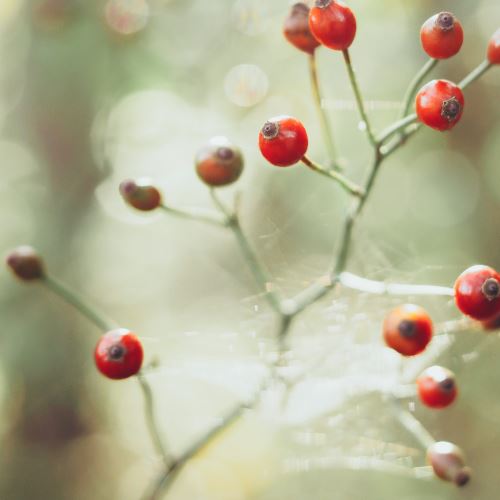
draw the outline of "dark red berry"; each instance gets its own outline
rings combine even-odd
[[[417,379],[417,391],[420,399],[424,405],[434,409],[441,409],[451,405],[456,398],[457,392],[455,377],[451,371],[439,366],[432,366],[424,371]]]
[[[500,274],[493,269],[489,267],[481,265],[477,265],[469,268],[460,275],[457,279],[454,286],[456,304],[461,312],[477,320],[485,320],[491,318],[500,314]]]
[[[487,57],[488,61],[492,64],[496,64],[496,65],[500,64],[500,27],[493,35],[489,42],[487,50]]]
[[[309,27],[309,8],[303,1],[292,5],[289,15],[285,19],[283,29],[284,36],[290,43],[300,50],[310,54],[313,54],[315,50],[320,44],[312,34]]]
[[[416,110],[419,120],[431,128],[442,131],[451,129],[457,124],[462,115],[464,104],[464,98],[461,89],[453,83],[446,80],[433,80],[424,86],[418,93],[416,99]]]
[[[148,179],[133,180],[129,179],[122,182],[119,187],[120,192],[125,201],[136,209],[143,211],[150,211],[156,209],[161,203],[161,195],[157,188],[151,184]]]
[[[432,338],[433,330],[432,320],[424,309],[418,306],[410,304],[406,304],[396,308],[389,313],[384,320],[383,329],[384,340],[388,346],[404,356],[413,356],[422,352],[426,347]]]
[[[140,340],[129,329],[119,328],[108,332],[100,338],[96,346],[94,355],[97,368],[103,375],[111,379],[124,379],[137,374],[141,369],[143,358],[143,349]]]
[[[235,182],[240,176],[243,170],[243,158],[240,150],[225,137],[219,136],[213,138],[204,146],[198,151],[195,160],[196,171],[200,179],[208,185],[213,187],[224,186]]]
[[[6,258],[6,264],[18,278],[24,281],[30,281],[42,278],[44,275],[44,268],[43,261],[34,248],[24,245],[16,248],[9,253]]]
[[[494,316],[486,320],[481,321],[481,324],[484,330],[494,331],[495,330],[499,330],[500,328],[500,313],[499,313]]]
[[[436,476],[446,481],[454,482],[457,486],[462,487],[466,485],[470,480],[471,476],[471,469],[465,466],[465,456],[461,449],[455,445],[449,442],[442,441],[433,443],[427,450],[427,460],[432,467]]]
[[[354,40],[356,32],[356,19],[351,9],[342,2],[333,0],[316,0],[314,7],[310,10],[309,17],[309,26],[313,35],[321,44],[334,50],[338,50],[342,51],[348,49]]]
[[[259,146],[262,154],[268,161],[274,165],[283,167],[290,166],[301,160],[307,151],[308,145],[308,137],[305,129],[302,123],[298,120],[292,117],[286,116],[281,116],[270,119],[266,122],[259,133]]]
[[[463,43],[464,36],[462,27],[460,23],[452,13],[448,12],[441,12],[431,17],[423,24],[420,34],[422,46],[425,52],[431,57],[435,59],[446,59],[451,57],[458,53]]]

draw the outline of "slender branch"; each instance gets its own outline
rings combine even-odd
[[[175,216],[192,220],[196,220],[202,222],[222,227],[226,226],[226,221],[217,214],[211,211],[198,208],[182,208],[184,209],[173,207],[164,203],[159,207],[169,214]]]
[[[493,66],[492,63],[487,60],[484,60],[457,85],[462,89],[464,89],[483,75],[487,71]]]
[[[418,118],[416,114],[411,114],[397,121],[385,129],[381,133],[377,138],[377,142],[380,146],[382,144],[393,135],[405,129],[410,125],[416,122]]]
[[[315,105],[320,121],[320,125],[325,145],[331,164],[335,170],[339,170],[339,167],[337,163],[337,155],[333,137],[333,135],[329,119],[322,105],[321,91],[320,91],[316,60],[316,50],[309,57],[309,68],[312,91]]]
[[[322,166],[317,163],[312,161],[306,156],[304,156],[301,161],[308,167],[312,170],[333,180],[338,183],[341,187],[349,193],[355,196],[362,197],[364,193],[363,189],[340,173],[336,171],[328,170]]]
[[[348,49],[344,49],[343,52],[344,59],[346,66],[349,78],[355,97],[358,109],[368,138],[370,142],[373,146],[376,146],[376,140],[372,130],[371,126],[365,107],[361,92],[357,80]]]

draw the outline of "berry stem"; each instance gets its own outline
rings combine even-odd
[[[462,89],[464,89],[479,78],[488,70],[493,66],[488,60],[484,60],[457,85]]]
[[[363,189],[340,173],[336,171],[329,170],[315,162],[311,160],[306,156],[304,156],[301,161],[308,167],[312,170],[321,174],[335,181],[345,190],[350,194],[359,197],[363,197],[364,193]]]
[[[336,170],[340,170],[337,160],[337,155],[330,121],[322,104],[322,100],[317,70],[316,57],[316,50],[313,53],[309,55],[309,68],[311,84],[315,107],[316,107],[320,122],[321,129],[325,145],[332,167]]]
[[[368,138],[370,142],[373,146],[377,146],[377,142],[374,135],[372,131],[371,125],[367,114],[361,92],[357,80],[348,49],[346,49],[342,51],[343,53],[344,59],[349,78],[355,97],[358,109]]]
[[[226,221],[217,214],[211,211],[198,208],[182,209],[175,207],[162,203],[160,206],[160,208],[169,214],[175,216],[192,220],[196,220],[202,222],[222,227],[226,225]]]
[[[405,129],[410,125],[416,122],[418,118],[416,114],[411,114],[395,122],[391,125],[382,131],[376,140],[379,146],[383,144],[386,141],[393,135]]]

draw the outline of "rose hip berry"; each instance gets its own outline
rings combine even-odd
[[[417,379],[417,392],[420,399],[424,405],[434,409],[442,409],[452,404],[457,395],[457,388],[454,374],[448,369],[438,366],[432,366],[424,371]]]
[[[103,375],[111,379],[124,379],[132,376],[138,373],[142,365],[143,357],[143,349],[140,340],[129,329],[119,328],[108,332],[100,338],[96,346],[94,355],[97,368]]]
[[[471,476],[471,469],[465,466],[465,457],[463,451],[458,447],[450,442],[440,441],[432,444],[427,451],[427,460],[432,467],[436,475],[440,478],[446,481],[454,482],[457,486],[462,487],[466,485],[470,480]]]
[[[161,203],[161,195],[157,188],[151,184],[148,179],[133,180],[129,179],[122,182],[119,187],[119,191],[126,202],[138,210],[145,211],[150,211],[156,209]]]
[[[219,136],[213,138],[197,152],[195,160],[196,171],[200,179],[209,186],[215,187],[228,185],[235,182],[240,176],[243,170],[243,158],[240,150],[225,137]]]
[[[422,352],[426,347],[432,338],[433,330],[432,320],[424,309],[418,306],[410,304],[405,304],[394,309],[386,316],[383,326],[383,334],[386,345],[404,356],[413,356]]]
[[[16,248],[9,253],[6,258],[6,264],[18,279],[25,281],[30,281],[42,278],[44,275],[44,270],[43,261],[35,249],[30,246],[24,245]]]
[[[463,43],[464,36],[462,27],[460,23],[452,13],[448,12],[441,12],[431,17],[423,24],[420,34],[422,46],[424,50],[431,58],[438,59],[446,59],[451,57],[458,53]]]
[[[416,97],[416,112],[420,121],[432,128],[441,131],[452,129],[458,122],[462,115],[464,104],[464,98],[461,89],[455,84],[446,80],[433,80],[424,86],[418,93]]]
[[[285,19],[283,27],[283,33],[286,39],[293,45],[300,50],[309,54],[313,54],[315,50],[320,44],[312,34],[309,27],[309,8],[304,2],[298,2],[292,6],[289,14]]]
[[[281,116],[270,119],[266,122],[259,133],[259,147],[262,154],[268,161],[274,165],[282,167],[290,166],[296,163],[302,159],[306,152],[308,147],[308,137],[305,129],[302,123],[298,120],[289,116]]]
[[[349,48],[355,38],[356,30],[356,19],[351,9],[342,2],[333,0],[316,0],[314,7],[310,10],[309,17],[309,27],[314,37],[323,45],[331,49],[343,51]]]
[[[500,27],[493,35],[489,42],[487,50],[487,57],[488,61],[492,64],[496,64],[496,65],[500,64]]]
[[[469,268],[462,273],[457,279],[454,286],[456,304],[459,310],[466,315],[478,320],[485,320],[500,314],[500,274],[493,269],[489,267],[481,265],[477,265]]]

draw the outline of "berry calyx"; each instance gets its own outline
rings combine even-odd
[[[304,2],[298,2],[292,6],[288,16],[285,19],[283,27],[283,33],[286,39],[293,45],[300,50],[309,54],[313,54],[315,50],[320,44],[312,34],[309,27],[309,8]]]
[[[436,476],[446,481],[454,482],[457,486],[462,487],[466,485],[471,480],[471,472],[470,468],[465,466],[465,457],[463,451],[451,442],[440,441],[432,444],[427,451],[427,462],[431,465]]]
[[[272,118],[265,123],[259,134],[259,147],[262,154],[272,165],[283,167],[290,166],[296,163],[302,159],[307,151],[308,145],[308,138],[307,133],[302,123],[298,120],[289,116],[280,116]]]
[[[433,327],[432,320],[424,309],[418,306],[410,304],[405,304],[394,309],[386,316],[383,326],[383,334],[386,345],[404,356],[413,356],[418,354],[425,350],[432,337],[433,331]]]
[[[500,64],[500,27],[493,35],[490,40],[488,45],[487,52],[487,57],[488,61],[492,64],[496,64],[496,65]]]
[[[500,274],[489,266],[477,265],[469,268],[462,273],[457,279],[454,286],[456,305],[461,312],[477,320],[487,320],[500,314]]]
[[[461,24],[451,12],[441,12],[429,18],[422,26],[420,33],[421,43],[424,50],[429,56],[435,59],[446,59],[451,57],[458,53],[463,43],[464,36]]]
[[[119,187],[120,194],[127,203],[138,210],[145,211],[150,211],[156,209],[161,203],[161,195],[157,188],[151,184],[151,183],[148,179],[142,178],[143,179],[134,180],[128,179],[122,182]]]
[[[417,379],[417,393],[422,403],[427,406],[434,409],[442,409],[452,404],[456,398],[458,390],[456,386],[455,375],[448,369],[438,366],[432,366],[424,371]]]
[[[143,358],[143,349],[140,340],[129,329],[119,328],[108,332],[100,338],[96,346],[94,354],[95,362],[98,369],[105,377],[112,379],[124,379],[137,374],[141,369]]]
[[[310,11],[309,16],[309,26],[312,34],[321,44],[331,49],[343,51],[349,48],[355,38],[356,32],[356,19],[351,9],[346,5],[340,1],[328,0],[316,0],[315,5]]]
[[[458,122],[462,115],[464,104],[464,98],[461,89],[455,84],[446,80],[433,80],[424,86],[418,93],[416,97],[416,112],[420,121],[432,128],[441,131],[452,129]]]
[[[30,246],[24,245],[16,248],[9,253],[6,258],[6,264],[18,279],[25,281],[31,281],[43,278],[44,274],[44,266],[41,258],[35,249]]]
[[[196,171],[200,179],[206,184],[213,187],[218,187],[228,185],[234,183],[240,176],[243,170],[244,161],[241,151],[225,137],[218,136],[213,138],[198,151],[195,158],[195,163]]]

